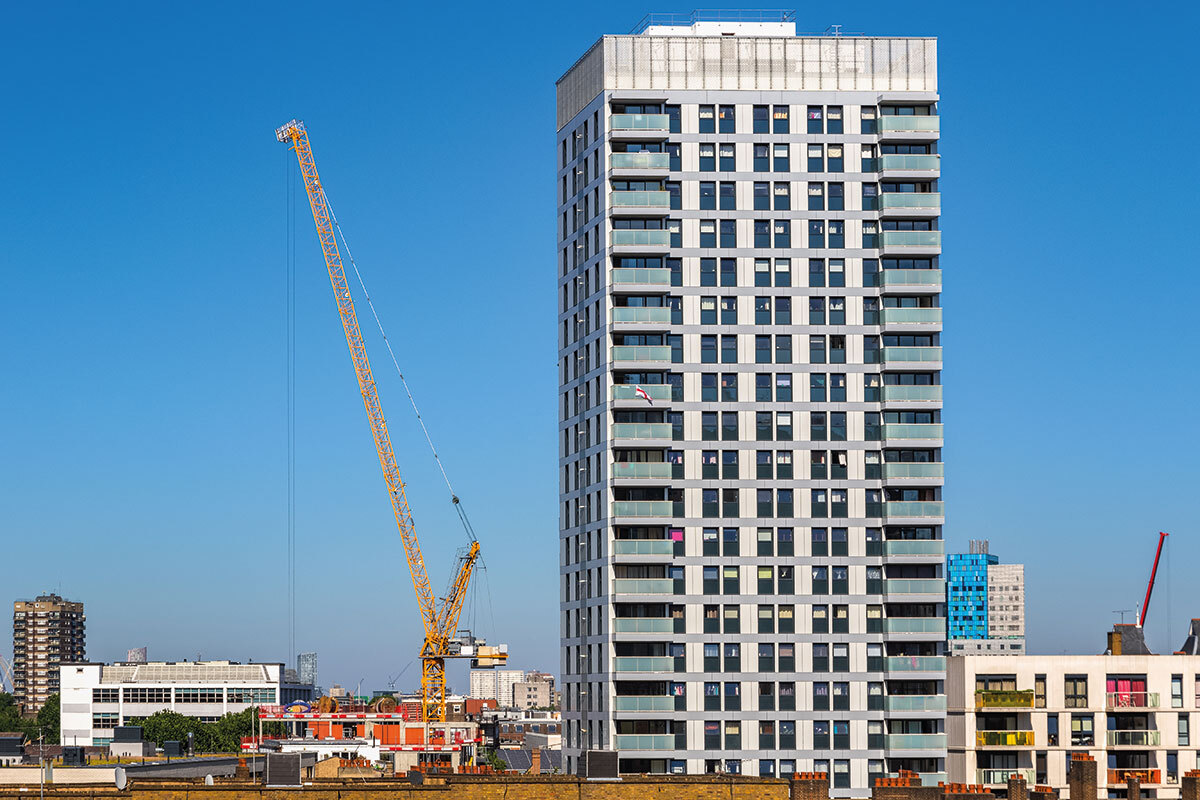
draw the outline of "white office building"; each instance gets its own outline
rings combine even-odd
[[[236,713],[255,705],[273,705],[281,702],[283,664],[243,664],[227,661],[100,664],[96,663],[63,664],[61,668],[61,740],[63,744],[91,746],[111,744],[114,729],[163,710],[169,710],[213,723],[226,713]]]
[[[495,699],[500,707],[508,708],[514,706],[514,684],[524,681],[526,673],[522,670],[482,669],[472,669],[469,674],[469,681],[470,685],[469,696],[475,699]]]
[[[945,604],[942,485],[939,128],[935,39],[799,35],[789,14],[648,17],[631,35],[605,35],[558,80],[556,149],[561,641],[566,769],[577,772],[586,750],[617,750],[621,772],[782,774],[827,770],[835,797],[866,797],[875,778],[910,768],[932,783],[945,777]]]

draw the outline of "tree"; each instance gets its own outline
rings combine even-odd
[[[44,734],[46,744],[60,744],[60,707],[61,699],[59,693],[51,694],[36,716],[36,726],[39,732]]]

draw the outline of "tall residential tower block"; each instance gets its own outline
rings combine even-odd
[[[945,776],[945,606],[942,484],[939,129],[935,39],[797,35],[789,17],[710,21],[693,17],[648,20],[631,35],[603,36],[558,82],[556,147],[561,647],[567,770],[578,771],[590,750],[617,751],[620,772],[783,774],[828,771],[834,796],[867,796],[873,779],[910,768],[932,783]]]
[[[40,595],[33,601],[15,601],[13,615],[13,668],[14,698],[24,713],[37,712],[50,696],[60,691],[60,664],[85,661],[85,617],[83,603],[67,601],[57,594]]]

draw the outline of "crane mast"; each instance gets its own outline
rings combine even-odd
[[[333,291],[392,506],[397,527],[401,537],[424,628],[424,640],[420,654],[422,661],[422,716],[426,722],[445,722],[445,657],[458,657],[459,652],[450,652],[466,592],[480,549],[479,543],[473,539],[460,562],[449,592],[439,608],[433,593],[414,526],[403,480],[398,467],[348,285],[335,235],[334,224],[320,181],[306,130],[302,122],[294,120],[275,130],[278,142],[290,142],[298,160]]]

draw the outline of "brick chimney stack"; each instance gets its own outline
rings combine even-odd
[[[1068,784],[1070,800],[1098,800],[1098,778],[1096,761],[1090,756],[1085,754],[1072,754],[1068,774]]]

